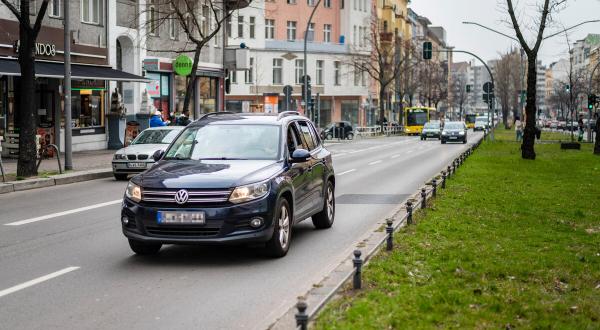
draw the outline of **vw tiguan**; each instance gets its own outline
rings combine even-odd
[[[315,228],[322,229],[332,227],[335,215],[335,180],[331,154],[323,145],[312,122],[295,112],[284,112],[277,115],[237,114],[225,112],[216,112],[204,116],[187,127],[179,134],[165,151],[157,151],[154,155],[156,163],[146,171],[132,178],[127,187],[122,205],[121,222],[123,233],[128,238],[130,247],[136,254],[149,255],[158,253],[163,244],[222,244],[263,243],[270,254],[275,257],[285,256],[290,246],[293,225],[311,216]]]

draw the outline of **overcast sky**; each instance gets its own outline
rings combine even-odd
[[[514,31],[508,23],[510,19],[507,12],[502,6],[506,4],[506,0],[412,0],[410,6],[419,15],[428,17],[434,26],[442,26],[446,29],[448,44],[458,49],[474,52],[485,60],[496,58],[500,52],[505,52],[510,49],[511,45],[517,45],[516,42],[476,26],[462,24],[463,21],[469,21],[476,22],[500,31],[514,37]],[[567,7],[555,15],[556,22],[545,35],[551,34],[558,31],[563,27],[570,27],[583,21],[600,19],[600,0],[567,0]],[[564,34],[544,41],[539,58],[547,65],[567,55],[568,50]],[[572,42],[583,38],[589,33],[600,33],[600,23],[590,23],[571,31],[569,37]],[[523,21],[531,22],[533,18],[538,16],[532,4],[537,0],[521,0],[512,3],[519,3],[518,7]],[[468,56],[455,54],[455,61],[468,60]],[[533,43],[534,35],[530,30],[526,35],[531,43]]]

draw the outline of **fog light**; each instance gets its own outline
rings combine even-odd
[[[123,225],[127,226],[129,222],[129,218],[127,216],[123,216],[122,219],[122,221]]]
[[[253,217],[250,221],[250,226],[253,228],[258,228],[262,226],[264,221],[263,220],[262,218],[258,217],[254,218]]]

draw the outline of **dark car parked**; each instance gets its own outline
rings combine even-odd
[[[156,254],[163,244],[219,244],[264,243],[272,256],[283,257],[289,249],[293,225],[311,216],[315,228],[330,228],[336,215],[334,194],[335,180],[331,154],[322,144],[311,121],[295,112],[286,112],[276,115],[239,114],[220,112],[208,114],[186,127],[165,151],[157,151],[154,156],[157,162],[145,172],[132,178],[126,189],[121,215],[123,233],[129,240],[130,247],[136,254]]]
[[[441,143],[444,144],[447,142],[458,142],[467,143],[467,125],[463,122],[446,122],[443,129],[441,137]]]
[[[332,123],[326,127],[321,131],[321,138],[327,140],[335,138],[352,140],[354,137],[354,132],[353,127],[351,123],[346,121],[342,121],[340,122],[336,122]]]

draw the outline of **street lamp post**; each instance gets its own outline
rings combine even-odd
[[[594,67],[590,75],[588,87],[588,95],[593,93],[592,88],[594,75],[596,70],[597,70],[600,65],[600,61],[598,61]],[[592,142],[593,135],[591,131],[592,110],[593,109],[589,109],[588,126],[588,141]],[[598,136],[596,136],[597,140]]]

